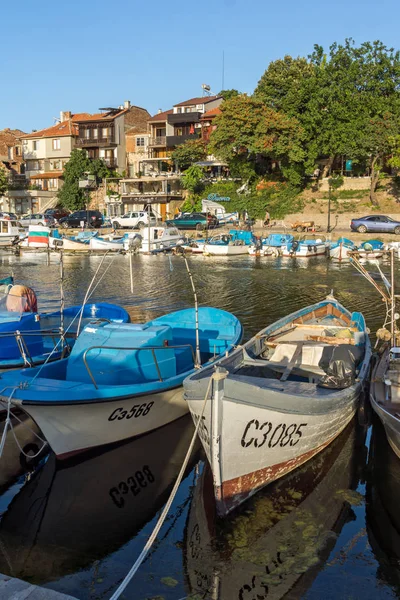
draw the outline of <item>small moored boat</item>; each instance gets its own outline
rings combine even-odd
[[[296,240],[295,239],[282,246],[282,255],[286,257],[307,258],[320,255],[325,255],[326,253],[327,243],[325,237],[320,235],[317,237],[312,237],[308,234],[302,236]]]
[[[242,336],[242,326],[235,316],[225,311],[213,308],[201,307],[198,312],[198,327],[196,327],[196,309],[187,309],[163,316],[145,324],[120,324],[100,322],[90,323],[77,338],[69,357],[40,367],[9,372],[2,375],[0,400],[6,403],[13,387],[12,402],[31,416],[43,433],[56,455],[62,458],[79,451],[111,443],[146,433],[175,420],[189,411],[183,397],[182,383],[185,377],[198,370],[198,358],[202,364],[212,364],[237,344]]]
[[[285,317],[266,328],[229,356],[219,361],[217,373],[213,374],[213,368],[189,376],[184,382],[185,396],[195,422],[202,418],[200,436],[213,472],[215,496],[219,515],[224,516],[267,484],[281,477],[307,461],[335,439],[355,414],[363,385],[367,377],[371,349],[364,318],[359,312],[351,313],[332,297]],[[207,402],[202,416],[203,404],[210,376],[214,377],[212,401]]]
[[[290,234],[273,233],[264,238],[258,238],[255,243],[251,244],[249,247],[249,254],[252,256],[278,256],[282,254],[282,247],[287,245],[293,242],[294,236]]]
[[[204,255],[217,256],[226,256],[247,255],[250,244],[254,242],[254,236],[250,231],[236,230],[230,230],[228,234],[220,234],[212,237],[204,244],[203,251]]]

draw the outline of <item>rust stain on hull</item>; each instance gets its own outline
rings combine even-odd
[[[219,488],[215,488],[215,496],[217,507],[217,512],[219,516],[223,517],[237,507],[264,486],[284,476],[309,460],[329,445],[341,432],[341,430],[321,445],[303,454],[284,462],[276,464],[230,480],[223,482]]]

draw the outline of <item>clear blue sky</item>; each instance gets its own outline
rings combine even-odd
[[[95,112],[99,107],[119,105],[128,99],[134,104],[145,107],[152,115],[160,108],[166,110],[176,103],[201,94],[201,83],[208,83],[215,93],[221,89],[223,49],[225,53],[225,87],[251,93],[269,62],[288,54],[294,56],[310,54],[315,42],[328,48],[331,43],[353,37],[357,43],[379,39],[389,46],[400,48],[399,29],[400,4],[398,0],[338,0],[334,2],[319,2],[308,0],[290,0],[274,2],[265,0],[205,0],[198,2],[191,0],[132,0],[116,2],[100,0],[70,0],[66,2],[17,0],[3,3],[0,15],[2,49],[0,99],[0,127],[19,128],[27,132],[52,125],[61,110],[76,112]]]

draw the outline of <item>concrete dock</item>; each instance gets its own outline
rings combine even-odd
[[[3,600],[78,600],[71,596],[46,588],[35,586],[21,580],[0,574],[0,599]]]

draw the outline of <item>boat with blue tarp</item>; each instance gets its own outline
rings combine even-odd
[[[279,256],[282,252],[282,247],[293,242],[294,238],[293,234],[279,233],[270,233],[267,237],[261,238],[257,238],[254,243],[249,246],[249,254],[253,256]]]
[[[307,258],[326,254],[327,246],[328,245],[325,236],[317,235],[319,236],[311,236],[310,234],[306,234],[296,239],[295,239],[282,246],[282,255],[286,257]]]
[[[33,418],[57,456],[63,458],[76,452],[111,443],[146,433],[173,421],[189,411],[183,396],[182,381],[191,373],[201,371],[204,366],[213,364],[232,349],[242,339],[242,326],[235,316],[223,310],[202,306],[199,310],[187,309],[168,314],[143,324],[97,322],[88,324],[79,336],[67,358],[41,366],[2,374],[0,401],[6,406],[12,389],[12,404],[21,408]]]
[[[350,260],[350,256],[355,253],[358,258],[369,259],[376,259],[382,257],[385,251],[385,246],[382,241],[374,239],[365,241],[358,245],[350,239],[341,236],[338,240],[330,244],[329,253],[330,258],[340,261]]]
[[[204,244],[203,251],[204,255],[219,256],[227,256],[248,254],[249,248],[254,241],[254,236],[252,232],[248,231],[231,229],[228,234],[220,234],[212,237]]]
[[[79,321],[81,330],[88,322],[101,319],[118,323],[126,323],[130,321],[129,315],[125,309],[117,305],[104,302],[90,303],[83,305],[73,306],[48,313],[37,312],[36,297],[33,291],[25,286],[13,286],[0,299],[0,371],[4,370],[21,368],[41,364],[49,359],[55,360],[66,354],[74,343],[78,330]]]

